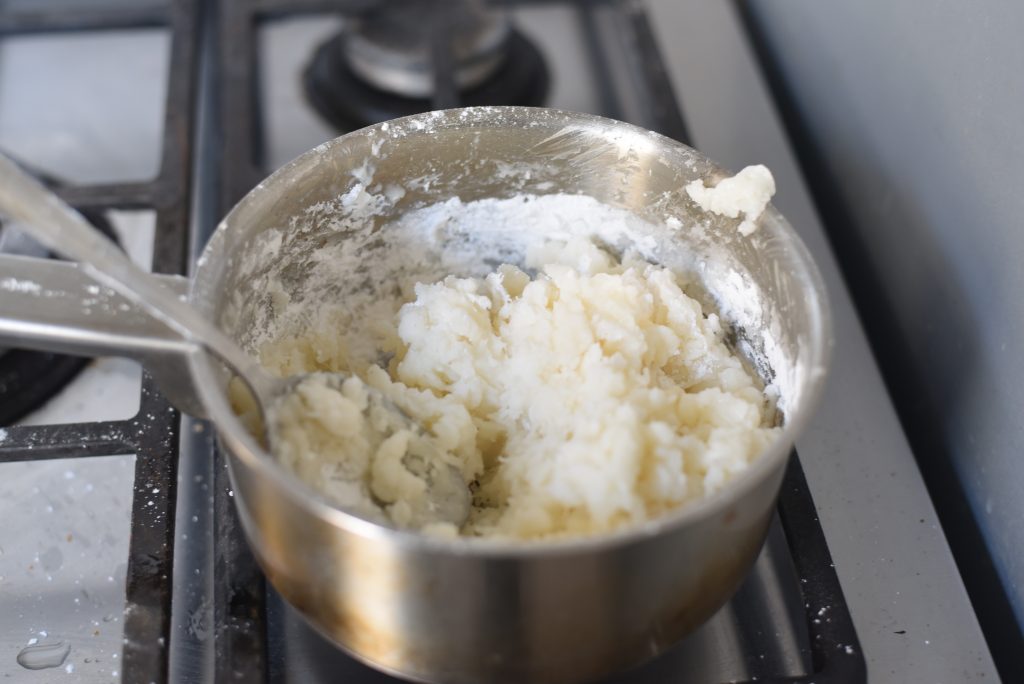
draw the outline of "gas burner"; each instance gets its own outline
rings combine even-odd
[[[10,425],[42,405],[61,390],[89,363],[89,359],[28,350],[0,348],[0,426]],[[0,224],[0,253],[41,258],[58,258],[12,224]],[[109,236],[116,238],[113,228],[102,213],[83,209],[82,215],[91,223]],[[55,180],[42,174],[35,174],[50,184],[55,184]]]
[[[424,111],[461,106],[496,105],[542,106],[550,83],[545,61],[535,45],[511,25],[506,11],[485,8],[478,0],[393,0],[376,10],[350,19],[343,30],[319,46],[304,74],[306,98],[323,117],[342,131]]]

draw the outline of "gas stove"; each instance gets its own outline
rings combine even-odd
[[[793,456],[766,548],[737,596],[700,630],[667,654],[610,682],[880,681],[943,682],[998,677],[929,499],[734,6],[718,2],[542,0],[494,3],[500,14],[471,1],[461,17],[400,1],[381,13],[379,1],[178,0],[102,5],[12,2],[0,10],[0,148],[60,180],[63,197],[108,222],[131,257],[157,272],[185,274],[221,215],[259,180],[292,157],[355,126],[424,109],[472,104],[540,104],[624,119],[691,144],[729,167],[765,162],[776,175],[780,207],[812,250],[829,286],[836,322],[835,366],[824,403]],[[206,423],[177,415],[136,363],[106,358],[91,361],[44,405],[0,429],[0,620],[0,673],[14,681],[52,681],[62,675],[85,681],[395,682],[352,659],[317,635],[265,582],[240,534],[226,472]],[[0,310],[28,279],[0,254]],[[449,39],[419,39],[410,18],[437,23],[432,33]]]

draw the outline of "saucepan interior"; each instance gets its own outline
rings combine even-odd
[[[531,108],[475,108],[425,114],[357,131],[307,153],[258,186],[226,220],[204,254],[194,287],[194,300],[254,354],[269,340],[311,325],[327,305],[336,315],[353,367],[380,361],[366,322],[410,298],[415,282],[432,282],[449,275],[484,276],[501,263],[523,264],[527,250],[538,242],[586,236],[618,256],[631,252],[685,276],[687,292],[722,317],[730,332],[730,343],[746,358],[763,381],[778,391],[780,418],[787,427],[800,427],[809,393],[818,389],[827,359],[825,298],[820,278],[803,245],[775,209],[768,210],[763,229],[748,237],[737,234],[735,220],[718,218],[698,208],[681,189],[689,180],[720,178],[727,174],[692,149],[651,132],[592,116]],[[568,200],[523,208],[505,202],[472,207],[473,201],[548,197],[560,195],[582,196],[581,209]],[[623,210],[621,216],[595,225],[585,199]]]

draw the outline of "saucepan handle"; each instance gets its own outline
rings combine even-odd
[[[123,356],[139,361],[154,378],[158,386],[176,408],[195,416],[205,417],[205,412],[196,392],[188,365],[189,354],[201,353],[198,347],[109,288],[97,284],[75,263],[50,259],[0,255],[0,347],[16,347],[85,356]],[[181,276],[158,276],[165,286],[183,298],[189,282]]]

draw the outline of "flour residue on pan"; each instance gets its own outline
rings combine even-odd
[[[335,200],[317,203],[291,219],[288,225],[262,231],[240,256],[233,280],[246,285],[234,289],[221,319],[252,354],[285,335],[324,327],[325,320],[343,332],[336,344],[313,354],[319,358],[295,360],[296,364],[338,364],[355,371],[386,360],[378,350],[394,347],[393,319],[400,306],[414,297],[415,283],[437,281],[449,275],[481,278],[503,263],[525,267],[529,251],[546,241],[585,237],[618,257],[631,256],[671,268],[706,309],[718,313],[735,344],[777,397],[783,411],[804,370],[779,338],[781,311],[766,301],[766,296],[725,247],[709,242],[706,226],[696,222],[683,223],[676,219],[656,224],[585,195],[556,194],[544,195],[521,194],[508,198],[464,202],[457,197],[400,212],[395,207],[404,194],[402,187],[373,181],[372,170]]]
[[[375,361],[382,335],[388,335],[382,323],[391,319],[401,304],[411,299],[417,282],[433,282],[450,275],[482,277],[502,263],[523,265],[530,249],[547,240],[590,237],[619,254],[630,251],[647,260],[656,260],[657,242],[644,221],[627,211],[604,205],[583,195],[523,195],[507,199],[488,199],[465,203],[456,197],[393,217],[390,212],[401,193],[390,187],[370,188],[358,182],[336,201],[316,203],[285,227],[264,231],[248,248],[235,279],[249,284],[245,291],[236,291],[224,317],[228,327],[240,331],[243,344],[252,352],[286,332],[306,329],[327,317],[351,331],[344,335],[345,352],[356,367]]]

